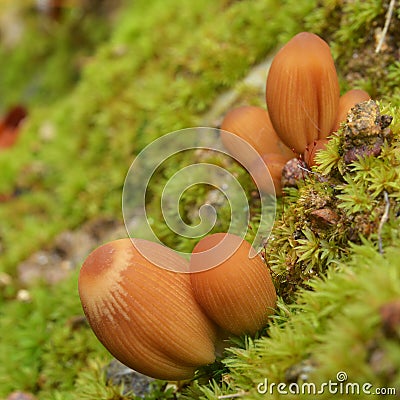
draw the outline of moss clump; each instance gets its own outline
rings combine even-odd
[[[317,155],[318,167],[313,171],[303,173],[306,179],[287,201],[290,205],[286,207],[282,218],[277,221],[276,227],[266,246],[265,257],[275,272],[280,294],[289,301],[293,293],[301,287],[307,285],[308,280],[323,273],[328,266],[347,254],[349,250],[349,241],[359,243],[361,237],[372,238],[382,240],[381,235],[386,235],[386,229],[381,232],[380,223],[384,218],[394,217],[399,210],[397,199],[400,194],[399,176],[400,170],[398,155],[399,128],[396,120],[393,126],[393,133],[382,121],[391,121],[391,117],[397,115],[397,109],[388,109],[390,116],[381,115],[375,102],[369,101],[356,106],[348,115],[348,121],[331,139],[326,150]],[[391,212],[384,217],[387,206]]]
[[[337,372],[344,371],[348,376],[348,382],[362,383],[369,382],[375,387],[398,387],[399,379],[398,357],[398,336],[392,336],[385,333],[385,320],[382,314],[382,307],[399,298],[400,268],[398,257],[399,240],[395,246],[387,247],[384,255],[380,254],[371,242],[366,242],[361,246],[352,246],[352,255],[346,263],[341,263],[335,268],[330,268],[324,279],[314,279],[310,285],[311,291],[303,291],[297,300],[297,304],[289,306],[282,304],[276,321],[272,323],[268,330],[268,336],[254,341],[249,341],[246,349],[231,349],[233,355],[225,360],[231,371],[225,382],[229,382],[227,393],[244,392],[245,399],[278,398],[310,398],[310,393],[300,396],[293,394],[279,396],[275,387],[273,394],[262,394],[257,391],[257,386],[267,378],[270,383],[301,383],[305,381],[315,383],[318,389],[323,382],[335,381]],[[203,391],[203,399],[208,398],[216,399],[218,391],[214,390],[214,396],[206,396],[209,389]],[[330,398],[331,394],[326,390],[322,397]],[[383,361],[377,361],[381,355]]]
[[[400,25],[399,12],[395,9],[390,19],[389,28],[379,52],[376,52],[383,33],[390,1],[370,0],[361,2],[351,1],[328,0],[321,2],[322,6],[308,16],[306,24],[308,29],[323,36],[330,43],[342,77],[348,85],[341,84],[343,90],[356,87],[362,88],[368,91],[373,98],[383,98],[395,105],[399,105],[398,91],[395,87],[399,80],[397,54],[397,44],[399,40]],[[389,70],[393,75],[388,75]]]
[[[40,391],[43,395],[62,391],[72,386],[78,374],[87,368],[87,360],[95,356],[105,360],[106,353],[99,344],[85,323],[76,318],[81,315],[81,307],[76,291],[76,274],[73,274],[68,280],[53,288],[38,286],[29,291],[29,301],[9,301],[1,300],[0,323],[2,327],[2,346],[0,372],[0,396],[5,396],[13,390]]]

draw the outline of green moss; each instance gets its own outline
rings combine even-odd
[[[349,261],[340,264],[339,269],[330,269],[325,279],[314,280],[311,285],[312,291],[304,291],[299,297],[296,305],[286,306],[280,311],[287,321],[282,324],[271,324],[267,336],[250,343],[246,350],[232,349],[233,356],[225,361],[231,370],[228,381],[230,381],[229,393],[244,391],[247,399],[270,398],[310,398],[308,394],[301,397],[283,395],[279,396],[275,389],[274,395],[262,394],[257,393],[257,385],[264,382],[266,377],[270,383],[279,383],[302,382],[305,376],[308,381],[319,385],[330,380],[335,381],[337,372],[344,371],[348,376],[348,382],[370,383],[375,387],[398,387],[398,361],[389,349],[397,345],[398,339],[385,335],[380,310],[382,306],[399,297],[400,268],[397,246],[385,249],[385,255],[380,255],[371,243],[365,242],[363,246],[353,248],[353,255]],[[370,352],[382,350],[385,363],[374,364]],[[386,375],[384,370],[376,371],[382,368],[387,368],[388,364],[392,374]],[[331,398],[327,389],[322,398]],[[217,391],[212,398],[216,399]],[[294,373],[296,366],[298,373]]]
[[[182,183],[187,183],[184,176],[178,180],[177,178],[171,186],[171,179],[176,172],[176,165],[181,169],[199,162],[212,164],[228,172],[236,178],[244,192],[248,202],[251,202],[251,193],[256,187],[245,169],[229,157],[216,152],[210,151],[199,152],[195,150],[182,152],[168,159],[156,171],[149,183],[149,189],[147,195],[148,204],[146,208],[147,216],[151,227],[157,237],[167,246],[181,252],[190,253],[199,239],[207,234],[227,231],[229,227],[239,229],[234,223],[240,224],[238,216],[232,211],[238,208],[232,195],[229,200],[212,185],[200,183],[190,187],[181,194],[178,208],[165,206],[161,209],[161,198],[165,193],[159,191],[168,183],[171,193],[180,193]],[[209,231],[205,232],[207,221],[200,223],[199,208],[206,203],[211,204],[216,211],[216,220]],[[259,225],[259,200],[254,200],[251,212],[253,226],[248,238],[252,239]],[[187,226],[180,229],[178,234],[167,224],[166,220],[175,221],[182,219]],[[204,178],[204,170],[197,170],[190,176],[191,182],[201,182]],[[207,176],[210,181],[218,179],[218,177]],[[197,231],[192,230],[194,226],[198,226]]]
[[[379,0],[369,0],[361,2],[355,1],[349,1],[325,0],[317,10],[306,17],[306,25],[307,29],[319,34],[329,41],[342,79],[341,87],[343,92],[352,88],[361,88],[367,91],[374,99],[383,98],[397,106],[399,99],[397,90],[393,90],[392,83],[396,82],[399,76],[396,67],[397,59],[396,50],[399,37],[399,28],[400,24],[399,15],[395,10],[390,21],[389,28],[380,52],[376,52],[386,20],[389,3],[388,1],[383,2]],[[388,70],[393,71],[391,76],[388,75]]]
[[[29,291],[31,299],[27,302],[19,301],[3,301],[0,317],[0,323],[2,330],[0,377],[0,395],[5,396],[13,390],[39,391],[44,393],[50,393],[71,388],[78,374],[86,369],[87,361],[96,354],[105,360],[108,356],[91,331],[85,323],[74,323],[74,317],[78,317],[82,313],[76,286],[76,272],[68,280],[53,288],[40,285]]]
[[[349,123],[332,136],[326,150],[319,153],[317,157],[318,167],[301,183],[296,195],[289,198],[282,218],[277,220],[270,239],[266,246],[265,257],[275,274],[279,293],[289,302],[292,298],[292,294],[303,285],[307,286],[310,279],[323,273],[326,268],[348,254],[350,242],[359,243],[361,237],[373,238],[377,241],[380,234],[387,235],[383,231],[378,234],[380,222],[384,215],[387,202],[390,207],[389,220],[393,222],[398,210],[397,199],[400,193],[399,178],[398,140],[399,136],[398,124],[395,118],[391,133],[387,129],[388,137],[375,123],[375,117],[362,117],[369,107],[378,113],[377,106],[372,101],[360,107],[361,113],[354,112]],[[367,146],[368,141],[380,140],[380,155],[361,155],[369,150]],[[355,118],[364,118],[364,126],[371,126],[367,134],[357,130],[356,126],[361,126],[361,119]],[[394,116],[398,115],[397,108],[387,107],[384,110]],[[354,156],[356,148],[361,152],[358,156]],[[375,134],[368,136],[376,128]]]
[[[27,4],[14,6],[17,17],[11,22],[20,27],[23,33],[16,46],[2,46],[0,52],[1,60],[8,60],[0,65],[0,87],[9,89],[3,92],[0,102],[0,108],[16,103],[37,104],[49,104],[67,93],[79,79],[82,66],[92,54],[98,44],[107,39],[110,25],[105,14],[100,12],[96,13],[82,6],[72,7],[64,7],[62,19],[58,21],[42,16]]]

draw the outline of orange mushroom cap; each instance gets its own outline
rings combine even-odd
[[[224,145],[232,155],[246,166],[253,162],[257,157],[257,153],[260,155],[268,153],[277,153],[289,159],[295,156],[293,152],[281,141],[274,129],[267,111],[261,107],[251,106],[242,106],[229,111],[225,116],[221,125],[221,139]],[[244,148],[242,141],[237,139],[235,135],[242,139],[254,148],[256,152]],[[231,136],[227,131],[235,134]]]
[[[213,362],[215,358],[214,349],[216,334],[214,325],[205,315],[195,300],[188,274],[176,272],[159,267],[144,257],[138,249],[142,246],[150,248],[168,263],[177,265],[177,270],[187,270],[187,262],[171,250],[158,244],[138,239],[121,239],[106,244],[93,251],[86,259],[80,272],[78,288],[82,306],[89,323],[99,340],[116,358],[129,367],[142,373],[159,379],[178,380],[190,378],[198,367]]]
[[[269,114],[274,128],[282,141],[290,148],[300,154],[304,152],[307,145],[315,140],[327,137],[331,133],[337,114],[339,99],[339,83],[333,59],[329,47],[326,42],[313,33],[303,32],[293,37],[277,54],[272,63],[267,80],[266,91],[266,98]]]
[[[276,292],[268,268],[249,243],[238,236],[226,233],[218,233],[207,236],[198,242],[193,251],[190,262],[190,268],[195,271],[206,269],[200,272],[191,273],[190,277],[196,300],[215,323],[226,331],[237,335],[248,334],[254,334],[266,324],[271,313],[276,304]]]

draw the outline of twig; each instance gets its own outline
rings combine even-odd
[[[298,167],[302,170],[308,173],[314,174],[317,175],[321,175],[319,174],[318,173],[311,170],[307,168],[302,166],[303,165],[298,164]]]
[[[388,194],[385,190],[384,193],[384,199],[386,204],[385,205],[385,209],[379,224],[378,231],[378,242],[379,250],[380,254],[383,254],[383,249],[381,233],[383,226],[387,221],[389,216],[390,203],[389,199]]]
[[[382,47],[389,28],[390,22],[392,17],[395,1],[396,0],[391,0],[386,16],[385,23],[379,42],[376,48],[375,53],[379,53]]]
[[[317,176],[318,179],[321,183],[324,178],[322,174],[317,172],[313,171],[310,169],[299,164],[300,165],[298,165],[300,169],[306,172],[314,175]]]

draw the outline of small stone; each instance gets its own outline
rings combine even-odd
[[[282,180],[281,178],[282,187],[298,187],[298,183],[304,180],[309,173],[307,168],[304,162],[299,159],[295,158],[288,161],[283,168],[282,173]]]
[[[15,392],[14,392],[9,395],[6,400],[37,400],[37,398],[33,395],[30,393],[18,391],[17,391]]]
[[[129,368],[114,358],[106,368],[106,379],[115,385],[119,385],[123,384],[124,389],[124,393],[132,392],[136,396],[141,397],[145,397],[146,394],[150,393],[150,385],[155,379],[148,377],[133,370]]]
[[[18,301],[25,302],[30,302],[31,300],[31,296],[28,290],[24,289],[22,289],[17,292],[17,296],[16,297]]]
[[[393,117],[388,115],[381,115],[380,119],[379,124],[382,130],[388,127],[391,123],[393,119]]]
[[[345,164],[349,164],[355,161],[359,158],[370,156],[374,156],[374,157],[378,156],[381,152],[382,147],[383,143],[383,139],[381,137],[377,137],[375,142],[370,145],[366,144],[359,146],[350,148],[349,150],[344,153],[343,160]]]
[[[315,210],[310,213],[310,217],[311,223],[315,228],[327,228],[331,226],[337,225],[339,221],[339,217],[337,213],[333,210],[330,208],[324,208],[316,210]]]
[[[0,287],[5,287],[11,285],[12,281],[12,277],[8,274],[3,272],[0,272]]]
[[[285,379],[287,383],[291,383],[306,382],[309,380],[309,375],[315,371],[317,365],[314,360],[309,359],[304,360],[299,362],[300,363],[295,364],[288,368],[285,372]]]
[[[346,124],[343,130],[344,135],[343,150],[343,161],[347,165],[355,161],[359,158],[370,156],[377,157],[380,153],[385,140],[391,140],[392,132],[388,127],[392,121],[393,117],[386,115],[381,115],[378,106],[372,99],[355,105],[348,114]]]
[[[364,136],[373,136],[379,134],[381,129],[379,125],[380,117],[380,113],[378,105],[372,100],[368,100],[357,104],[351,109],[347,116],[347,122],[345,126],[345,136],[349,137]]]

